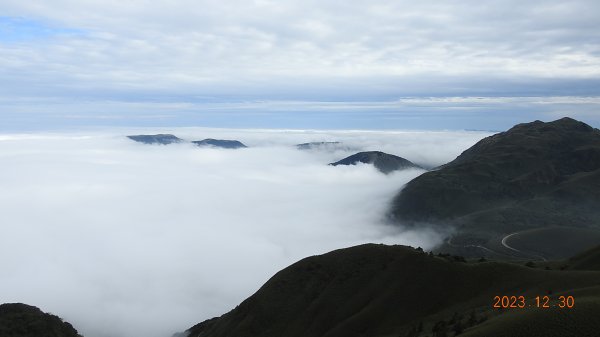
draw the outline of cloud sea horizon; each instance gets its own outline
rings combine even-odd
[[[0,238],[0,260],[5,272],[0,282],[0,297],[5,302],[23,302],[39,306],[70,321],[87,337],[165,337],[205,319],[225,313],[254,292],[277,271],[302,258],[340,248],[370,242],[430,247],[445,235],[428,229],[414,230],[391,226],[384,219],[387,205],[403,184],[420,174],[423,170],[406,170],[384,175],[370,165],[332,167],[327,164],[361,150],[382,150],[431,167],[448,161],[489,133],[483,132],[261,130],[235,130],[196,128],[152,129],[172,133],[186,140],[209,138],[238,139],[250,148],[234,150],[195,147],[191,144],[145,145],[128,140],[125,135],[142,133],[140,129],[61,133],[0,134],[0,157],[4,163],[0,169],[0,205],[5,232]],[[293,145],[311,141],[340,141],[345,146],[336,150],[299,150]]]

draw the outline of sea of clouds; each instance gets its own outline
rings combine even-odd
[[[0,269],[0,302],[25,302],[58,315],[70,322],[86,337],[167,337],[196,323],[228,311],[254,292],[277,271],[302,258],[340,248],[370,242],[432,247],[445,235],[428,230],[409,230],[385,224],[385,214],[390,201],[405,183],[424,172],[414,169],[383,175],[370,165],[336,166],[326,165],[361,150],[379,150],[400,156],[429,168],[448,162],[489,133],[480,132],[240,130],[180,128],[176,129],[120,129],[72,133],[0,134]],[[170,132],[188,141],[209,138],[238,139],[250,148],[234,150],[195,147],[191,144],[147,145],[130,141],[126,134]],[[297,150],[294,144],[312,141],[341,141],[344,147],[335,150]]]

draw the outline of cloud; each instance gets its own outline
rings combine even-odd
[[[490,109],[450,106],[388,106],[405,97],[507,97],[582,96],[599,97],[600,44],[596,32],[600,31],[599,4],[594,0],[529,2],[491,1],[479,4],[461,2],[411,1],[328,2],[316,1],[187,1],[82,1],[6,1],[1,2],[0,35],[3,21],[9,28],[0,39],[0,76],[3,80],[0,96],[0,124],[7,130],[50,129],[84,125],[138,126],[159,125],[179,126],[331,128],[335,121],[353,120],[337,128],[388,128],[453,128],[502,129],[522,120],[551,119],[558,115],[585,118],[590,124],[600,123],[593,113],[598,106],[556,103],[544,107],[521,104],[498,103]],[[341,102],[353,104],[357,101],[379,106],[351,112],[355,118],[336,118],[320,102]],[[246,102],[278,102],[279,110],[269,109],[270,114],[248,110]],[[288,102],[304,102],[304,106],[293,112]],[[215,110],[214,103],[228,103],[230,110]],[[424,116],[420,122],[413,115]]]
[[[262,130],[239,130],[181,128],[152,132],[172,132],[188,140],[209,137],[239,139],[252,147],[233,151],[197,148],[189,144],[150,146],[134,143],[123,136],[143,130],[119,130],[83,133],[5,134],[0,137],[0,201],[4,232],[0,238],[0,264],[4,271],[0,283],[0,297],[3,302],[19,301],[37,305],[70,321],[87,337],[167,336],[200,321],[226,312],[252,293],[278,270],[304,257],[365,242],[401,243],[430,248],[441,236],[438,232],[404,231],[384,224],[382,219],[389,201],[404,183],[422,172],[415,170],[382,175],[369,165],[331,167],[326,164],[350,154],[343,150],[331,152],[297,150],[291,145],[309,141],[341,141],[349,145],[366,149],[381,149],[428,165],[438,165],[451,159],[486,134],[473,132],[383,132]]]
[[[216,95],[249,94],[265,97],[284,86],[286,96],[297,92],[289,81],[305,83],[305,90],[313,86],[335,93],[339,82],[364,82],[363,89],[374,87],[392,91],[397,83],[418,81],[425,76],[431,86],[445,78],[451,79],[452,87],[473,90],[479,88],[472,78],[483,78],[492,82],[499,78],[554,79],[597,79],[600,74],[598,38],[594,33],[600,29],[598,3],[592,0],[531,2],[497,1],[476,4],[453,1],[449,3],[396,1],[325,3],[317,1],[132,1],[125,4],[120,2],[55,0],[51,1],[3,1],[0,10],[8,15],[36,20],[83,31],[88,34],[57,37],[18,45],[0,46],[3,77],[34,84],[26,74],[34,74],[40,95],[52,95],[56,89],[67,88],[92,92],[117,90],[138,96],[156,91],[200,93]],[[399,80],[389,84],[389,77]]]

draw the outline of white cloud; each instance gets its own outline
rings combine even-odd
[[[484,97],[557,96],[598,96],[600,69],[599,47],[600,9],[597,1],[489,1],[478,3],[459,1],[346,1],[342,3],[318,1],[187,1],[69,1],[6,1],[0,2],[0,11],[6,16],[24,18],[10,22],[18,32],[18,22],[35,26],[22,41],[17,37],[3,38],[0,29],[0,109],[10,118],[0,119],[0,125],[15,125],[9,130],[22,130],[34,124],[50,128],[74,124],[68,117],[80,114],[108,116],[116,114],[131,116],[131,120],[104,121],[104,125],[139,125],[137,116],[142,105],[152,112],[163,109],[165,103],[173,103],[168,115],[174,126],[190,124],[190,114],[200,115],[215,102],[266,101],[343,102],[394,102],[402,96],[480,96]],[[588,122],[599,123],[590,112],[598,108],[580,104],[568,106],[556,104],[542,108],[529,105],[505,106],[500,102],[493,107],[495,117],[493,126],[478,124],[467,128],[501,129],[518,122],[560,114],[574,117],[585,116]],[[286,115],[277,111],[258,126],[281,127],[275,120],[287,120],[286,127],[316,127],[316,123],[299,126]],[[365,128],[388,126],[388,120],[371,117],[372,109],[359,113],[373,123]],[[193,120],[193,125],[255,127],[258,123],[205,123]],[[471,117],[465,121],[479,121],[488,111],[464,109]],[[418,109],[410,112],[423,114],[450,110],[430,105],[428,110]],[[453,124],[441,118],[432,122],[442,124]],[[522,112],[528,115],[520,120],[513,115]],[[415,119],[404,118],[411,127]],[[35,29],[43,31],[36,40]],[[63,112],[66,117],[56,116],[55,111]],[[420,127],[431,128],[427,120]]]
[[[142,130],[120,130],[102,133],[5,135],[0,136],[0,210],[4,231],[0,239],[0,264],[4,270],[0,285],[1,301],[19,301],[37,305],[70,321],[87,337],[167,336],[202,320],[226,312],[252,293],[276,271],[303,257],[365,242],[403,243],[428,247],[440,238],[433,232],[402,232],[381,222],[388,202],[404,183],[422,172],[416,171],[399,172],[388,176],[379,173],[371,166],[330,167],[325,165],[350,153],[343,150],[336,152],[300,151],[290,145],[308,141],[337,141],[367,149],[380,149],[411,159],[438,165],[451,159],[486,134],[462,132],[383,132],[264,130],[230,130],[183,128],[174,130],[151,130],[155,132],[171,132],[190,140],[208,137],[239,139],[252,147],[233,151],[195,148],[189,144],[150,146],[135,143],[122,136]]]
[[[332,78],[356,80],[366,78],[395,76],[411,81],[421,76],[484,77],[599,78],[598,37],[600,9],[595,1],[547,2],[489,2],[478,4],[454,1],[449,3],[396,1],[345,2],[341,4],[318,1],[139,1],[123,2],[55,0],[51,1],[4,1],[0,8],[7,15],[30,17],[57,25],[80,29],[89,33],[63,36],[44,41],[4,45],[0,50],[4,73],[36,73],[36,79],[66,86],[129,90],[137,88],[176,91],[181,89],[230,93],[226,88],[241,87],[250,92],[257,84],[271,83],[271,89],[298,78],[313,85]]]

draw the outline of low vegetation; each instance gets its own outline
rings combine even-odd
[[[0,336],[5,337],[81,337],[71,324],[63,321],[62,319],[54,315],[43,312],[36,307],[20,303],[7,303],[0,305]]]

